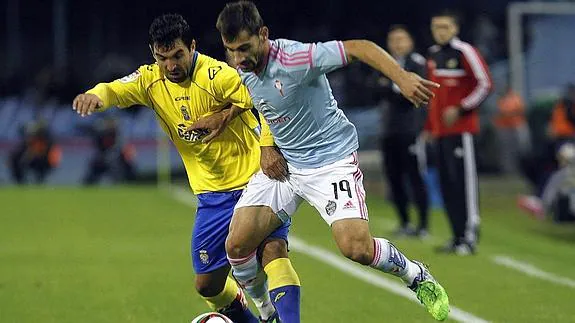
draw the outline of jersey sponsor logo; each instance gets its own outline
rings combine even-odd
[[[183,119],[187,121],[189,121],[191,119],[188,108],[189,107],[185,106],[182,105],[180,109],[182,114]]]
[[[199,141],[210,132],[207,130],[200,130],[186,131],[187,127],[185,124],[178,124],[177,128],[178,136],[183,140],[189,142],[194,142]]]
[[[208,264],[210,260],[209,257],[209,256],[206,250],[200,250],[199,253],[200,260],[202,263],[203,264]]]
[[[269,125],[276,124],[280,124],[288,121],[292,119],[288,116],[284,116],[286,117],[281,117],[274,119],[266,119],[266,121],[268,124]]]
[[[216,66],[214,67],[210,67],[208,70],[208,76],[210,80],[213,80],[218,72],[223,69],[222,68],[221,66]]]
[[[190,96],[180,96],[182,97],[177,97],[176,96],[175,101],[190,100]]]
[[[261,99],[256,105],[257,110],[261,112],[264,116],[268,125],[271,125],[284,123],[292,119],[288,116],[281,116],[275,113],[275,109],[273,106]]]
[[[138,69],[132,73],[119,79],[119,82],[124,83],[128,83],[136,81],[140,76],[141,74]]]
[[[330,200],[327,204],[325,208],[327,215],[330,216],[334,214],[336,210],[337,206],[337,205],[334,201]]]

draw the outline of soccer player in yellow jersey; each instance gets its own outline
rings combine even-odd
[[[254,115],[249,111],[252,106],[251,99],[236,70],[223,63],[197,52],[187,23],[181,15],[169,14],[156,18],[150,28],[150,48],[157,63],[142,66],[130,75],[109,83],[101,83],[73,100],[73,108],[83,116],[114,106],[123,107],[143,105],[153,109],[161,126],[174,143],[183,160],[191,188],[198,197],[199,202],[192,237],[192,255],[196,278],[196,289],[212,308],[223,313],[235,322],[259,322],[248,309],[241,290],[229,276],[230,266],[226,258],[225,245],[234,208],[251,176],[258,171],[261,157],[263,162],[272,160],[283,162],[283,157],[275,150],[267,149],[260,155],[260,137],[257,132],[258,123]],[[264,269],[257,279],[265,280],[267,274],[270,291],[281,287],[295,285],[299,290],[299,280],[287,256],[287,243],[289,223],[275,230],[262,245],[259,251],[261,264]],[[299,296],[286,306],[275,306],[267,293],[255,302],[260,312],[262,322],[279,321],[283,310],[295,311],[299,314]],[[189,126],[202,117],[211,115],[217,112],[230,122],[219,130],[201,131],[188,131]],[[264,124],[261,142],[274,142],[268,129]]]

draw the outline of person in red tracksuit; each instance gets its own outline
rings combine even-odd
[[[435,97],[430,101],[428,115],[422,136],[426,139],[432,138],[437,144],[439,176],[445,209],[454,235],[445,246],[439,247],[438,251],[463,255],[471,254],[476,251],[477,237],[479,230],[478,188],[474,146],[474,135],[479,132],[479,118],[477,109],[492,90],[492,82],[486,63],[476,48],[458,38],[459,25],[457,16],[450,12],[443,12],[432,17],[431,30],[436,44],[430,48],[427,63],[429,79],[441,85],[435,92]]]

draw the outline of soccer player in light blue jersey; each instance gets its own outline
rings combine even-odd
[[[386,239],[372,237],[369,230],[362,171],[359,169],[356,151],[359,147],[356,129],[339,108],[333,96],[326,74],[357,60],[364,62],[381,72],[399,86],[403,95],[417,106],[426,104],[433,95],[431,88],[439,86],[403,69],[381,48],[368,40],[332,41],[321,43],[304,43],[283,39],[270,40],[268,30],[253,2],[241,1],[227,4],[218,17],[217,26],[228,54],[235,62],[241,77],[249,91],[255,106],[269,126],[275,142],[260,149],[279,149],[287,161],[261,159],[262,171],[253,176],[236,207],[226,244],[226,249],[234,276],[252,297],[261,295],[265,287],[257,277],[261,271],[256,252],[257,247],[274,229],[291,220],[291,216],[303,199],[313,205],[331,228],[335,240],[342,254],[356,262],[399,277],[410,287],[436,320],[446,320],[449,310],[449,301],[444,289],[421,263],[408,259]],[[276,307],[288,306],[293,296],[299,298],[299,286],[289,286],[285,290],[275,289],[284,294],[271,295]],[[292,316],[279,318],[285,323],[299,322],[299,312]],[[203,120],[201,126],[205,127],[210,122]],[[222,125],[214,125],[207,128],[216,128]]]

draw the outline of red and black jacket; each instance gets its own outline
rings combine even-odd
[[[430,101],[427,121],[424,129],[430,131],[434,137],[439,137],[460,134],[465,132],[474,133],[479,132],[479,118],[476,109],[486,98],[492,89],[492,82],[488,67],[478,50],[468,43],[464,42],[457,38],[453,38],[447,45],[435,45],[430,48],[427,63],[428,73],[427,78],[440,84],[440,88],[434,90],[435,97]],[[456,106],[460,112],[460,117],[456,123],[449,127],[445,126],[442,121],[442,115],[446,108]]]

